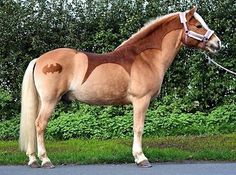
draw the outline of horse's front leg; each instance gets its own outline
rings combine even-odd
[[[132,101],[133,105],[133,133],[134,131],[133,145],[132,152],[135,159],[135,163],[139,166],[144,168],[151,167],[151,165],[148,160],[145,156],[142,149],[142,136],[144,127],[145,115],[146,112],[148,108],[150,102],[150,98],[148,97],[143,97],[141,98],[136,98]]]

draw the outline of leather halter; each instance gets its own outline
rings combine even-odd
[[[209,29],[205,29],[207,30],[205,34],[206,35],[199,34],[195,32],[188,29],[187,24],[186,14],[185,12],[181,12],[179,13],[180,21],[183,24],[185,32],[185,44],[187,44],[187,38],[190,37],[200,41],[204,43],[205,43],[209,40],[212,35],[213,35],[214,31]]]

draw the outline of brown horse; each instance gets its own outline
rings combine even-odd
[[[38,156],[42,162],[42,167],[50,168],[54,167],[47,155],[45,147],[44,134],[49,119],[58,101],[62,99],[73,100],[78,100],[90,104],[104,105],[121,104],[133,104],[133,128],[134,134],[132,151],[136,164],[142,167],[151,167],[142,150],[142,137],[144,125],[145,115],[151,99],[159,94],[161,87],[164,75],[180,48],[184,45],[209,51],[214,53],[220,49],[221,43],[218,37],[208,27],[204,21],[196,11],[196,7],[191,9],[185,12],[181,12],[173,13],[157,19],[148,24],[112,52],[101,55],[74,50],[75,49],[64,48],[53,50],[44,54],[38,58],[31,61],[24,75],[22,90],[22,104],[20,134],[20,141],[21,149],[26,151],[29,161],[28,165],[31,167],[39,167],[35,153],[37,144]]]

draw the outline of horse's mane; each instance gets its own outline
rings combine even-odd
[[[177,11],[176,13],[172,13],[167,15],[158,17],[155,19],[150,21],[143,26],[145,27],[143,27],[137,32],[133,34],[130,38],[125,41],[120,45],[115,49],[118,49],[126,45],[132,44],[133,43],[144,38],[146,36],[153,32],[156,28],[165,22],[166,22],[166,20],[170,17],[174,16],[179,13]]]

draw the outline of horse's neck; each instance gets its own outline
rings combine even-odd
[[[171,32],[177,30],[182,29],[183,27],[179,20],[178,15],[173,15],[163,21],[159,22],[158,21],[145,29],[140,31],[140,35],[139,33],[136,34],[128,40],[124,42],[125,43],[120,46],[114,51],[121,51],[126,53],[126,56],[136,56],[143,52],[147,50],[154,49],[162,50],[162,43],[164,38]]]
[[[160,52],[156,52],[155,64],[159,66],[162,65],[162,66],[165,72],[168,68],[169,68],[173,61],[176,55],[179,51],[182,45],[181,40],[182,34],[182,30],[176,30],[167,34],[165,38],[163,40],[162,45],[162,49]]]
[[[153,26],[150,26],[150,30],[142,35],[142,37],[135,37],[130,39],[119,47],[114,51],[115,55],[123,55],[122,57],[128,58],[132,60],[136,59],[141,53],[145,52],[152,56],[152,58],[144,61],[150,62],[150,64],[154,64],[156,66],[160,67],[160,64],[164,70],[165,71],[166,71],[172,62],[179,49],[181,45],[181,32],[183,27],[181,23],[180,22],[178,15],[174,15],[167,19],[166,20],[166,21],[161,23],[153,28]],[[117,53],[121,53],[122,54],[117,54]],[[156,58],[152,59],[154,57]]]
[[[170,66],[179,50],[182,45],[181,42],[182,31],[180,30],[175,30],[171,32],[170,32],[163,38],[162,45],[162,49],[161,50],[157,49],[149,49],[143,52],[146,53],[143,55],[147,55],[149,56],[141,57],[141,59],[144,59],[144,61],[150,64],[153,69],[153,72],[157,72],[157,74],[158,74],[162,73],[163,75]]]

